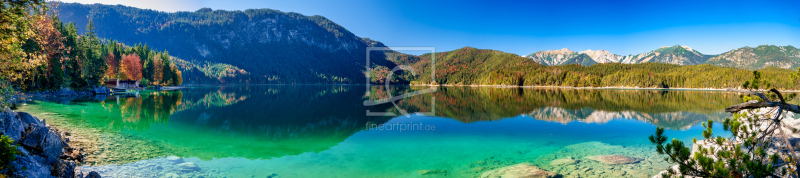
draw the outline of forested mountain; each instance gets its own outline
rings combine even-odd
[[[226,83],[230,80],[235,80],[239,78],[243,78],[248,76],[249,72],[232,65],[223,63],[216,63],[205,61],[188,61],[173,57],[169,57],[181,72],[183,72],[183,80],[187,81],[192,84],[207,84]]]
[[[751,47],[745,47],[729,51],[719,55],[708,60],[706,63],[720,66],[742,68],[754,70],[772,66],[772,67],[787,68],[793,69],[794,68],[800,67],[800,50],[790,45],[790,46],[761,45],[755,48]]]
[[[213,70],[227,74],[212,73],[211,76],[222,76],[218,82],[223,83],[363,83],[366,46],[383,46],[378,42],[359,37],[333,22],[321,16],[305,16],[300,14],[267,9],[253,9],[242,11],[227,11],[204,8],[194,12],[185,12],[167,13],[118,5],[114,6],[97,4],[89,5],[74,3],[63,3],[60,10],[60,18],[66,22],[74,22],[79,26],[84,26],[91,17],[96,27],[97,35],[102,38],[114,39],[126,44],[144,43],[154,48],[169,50],[172,56],[189,61],[201,62],[194,66],[217,65]],[[204,78],[187,74],[203,74],[207,76],[208,72],[186,72],[185,77],[190,78]],[[381,66],[387,63],[377,60],[374,66]],[[247,72],[233,72],[227,69],[242,70]],[[186,80],[187,84],[200,81]],[[237,67],[237,69],[224,67]]]
[[[516,71],[529,68],[541,68],[546,66],[533,62],[529,59],[513,54],[495,50],[478,49],[469,47],[465,47],[453,51],[436,53],[435,60],[435,70],[436,82],[440,84],[459,84],[463,85],[482,84],[487,84],[497,78],[492,77],[501,73]],[[426,84],[430,83],[431,70],[430,63],[433,54],[428,53],[420,56],[419,62],[412,64],[413,69],[421,70],[421,77],[409,79],[411,83],[420,84]],[[525,74],[517,73],[513,75],[521,76]]]

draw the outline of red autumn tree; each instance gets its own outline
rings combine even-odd
[[[141,60],[139,56],[134,53],[132,54],[123,55],[122,62],[122,72],[125,73],[127,79],[132,80],[141,80],[142,76],[142,66],[140,62]]]
[[[108,69],[106,72],[106,76],[109,78],[117,78],[116,74],[119,72],[119,63],[116,59],[116,57],[111,53],[109,53],[104,57],[108,67]]]

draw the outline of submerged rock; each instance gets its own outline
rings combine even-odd
[[[201,169],[195,164],[196,163],[191,162],[185,162],[187,163],[182,163],[177,165],[181,170],[186,172],[197,171]]]
[[[173,173],[168,173],[163,177],[166,178],[179,178],[182,176],[177,175],[179,174]]]
[[[668,169],[672,169],[676,174],[673,175],[673,177],[678,177],[693,178],[697,178],[699,177],[689,176],[681,175],[679,169],[679,165],[675,165],[667,168]],[[669,170],[665,170],[663,171],[662,171],[653,176],[652,178],[664,178],[662,175],[667,173],[668,171]]]
[[[481,176],[481,178],[546,178],[555,177],[557,174],[543,170],[539,168],[534,166],[530,163],[522,163],[504,167],[485,172]]]
[[[604,164],[614,165],[619,164],[629,164],[636,163],[640,161],[640,159],[621,155],[613,154],[615,155],[606,155],[588,156],[585,158],[592,160],[597,161]]]
[[[174,156],[168,156],[166,159],[171,162],[177,164],[183,163],[184,162],[180,157]]]
[[[88,175],[83,178],[101,178],[100,174],[94,171],[91,171],[91,172],[87,174]]]
[[[266,176],[268,178],[276,178],[279,176],[275,173],[273,173]]]
[[[419,170],[416,172],[420,175],[439,175],[446,176],[449,172],[450,171],[444,170]]]
[[[561,159],[558,159],[551,161],[550,165],[552,166],[556,166],[569,165],[574,164],[578,162],[578,160],[576,160],[569,158],[565,158]]]

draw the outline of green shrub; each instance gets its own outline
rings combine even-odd
[[[149,85],[150,81],[148,79],[144,78],[140,80],[140,85],[144,86],[142,87],[147,87]]]
[[[21,154],[16,148],[16,147],[17,146],[12,143],[14,142],[10,137],[3,135],[4,136],[0,136],[0,171],[4,172],[12,168],[14,168],[10,165],[11,161],[16,160],[16,155]]]

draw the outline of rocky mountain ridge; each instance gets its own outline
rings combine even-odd
[[[533,53],[527,56],[529,58],[536,62],[541,64],[550,66],[570,64],[579,64],[589,66],[598,63],[597,61],[592,59],[589,55],[572,51],[567,48],[564,48],[559,50],[555,50],[541,51]]]
[[[771,66],[781,68],[791,69],[800,67],[800,49],[790,46],[761,45],[756,47],[744,47],[732,50],[711,58],[705,63],[726,67],[733,67],[753,70]]]
[[[599,50],[595,51],[590,49],[578,52],[572,51],[566,48],[559,50],[540,51],[526,56],[539,63],[551,66],[558,65],[575,64],[579,64],[587,66],[600,63],[618,63],[631,64],[653,62],[674,64],[683,65],[695,65],[704,63],[709,57],[687,46],[674,45],[676,46],[665,46],[649,52],[633,55],[624,56],[615,54],[605,50]],[[581,57],[589,59],[582,60]]]
[[[527,57],[538,63],[550,66],[572,64],[580,64],[586,66],[593,64],[606,63],[611,63],[634,64],[651,62],[684,65],[710,64],[722,67],[732,67],[753,70],[762,69],[768,67],[775,67],[789,69],[800,67],[800,49],[790,46],[761,45],[756,47],[744,47],[736,49],[717,55],[707,55],[695,50],[688,46],[674,45],[676,46],[664,46],[652,51],[644,53],[626,56],[615,54],[605,50],[587,50],[576,52],[565,48],[558,50],[539,51],[524,57]],[[588,56],[591,61],[587,61],[573,60],[582,54]]]
[[[614,54],[608,51],[604,50],[600,50],[594,51],[590,49],[582,51],[581,51],[577,53],[589,55],[595,62],[600,63],[619,63],[623,60],[624,56]]]

